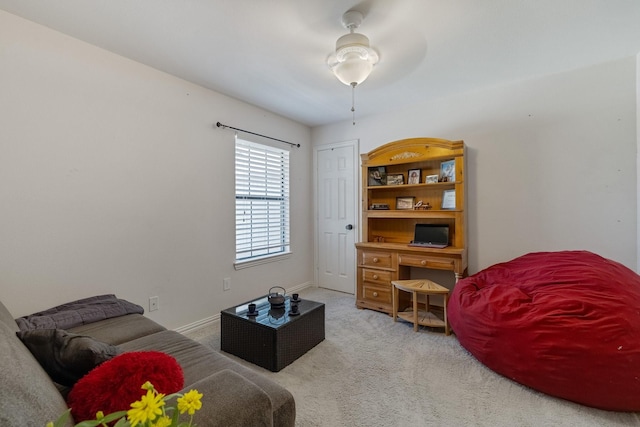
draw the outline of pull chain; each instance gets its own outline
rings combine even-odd
[[[352,90],[352,105],[351,109],[352,115],[352,125],[355,125],[355,88],[357,84],[358,83],[354,82],[352,84],[351,82]]]

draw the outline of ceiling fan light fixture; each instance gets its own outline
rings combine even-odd
[[[330,55],[327,61],[330,68],[334,74],[340,81],[346,85],[353,86],[360,84],[365,81],[378,61],[379,57],[376,51],[370,47],[369,39],[364,35],[359,33],[355,33],[354,29],[358,27],[362,20],[362,14],[356,11],[351,11],[344,14],[343,19],[343,24],[352,32],[342,36],[337,40],[335,52]]]
[[[355,86],[362,83],[366,79],[373,69],[373,65],[367,61],[363,61],[357,58],[349,58],[341,62],[337,63],[332,69],[335,75],[344,85]]]
[[[336,60],[343,60],[346,55],[355,53],[363,59],[367,59],[371,50],[368,37],[362,34],[354,32],[344,35],[337,40],[336,45]]]
[[[342,36],[337,40],[335,52],[331,53],[327,60],[328,65],[338,80],[346,85],[351,86],[352,90],[352,105],[351,109],[353,116],[353,123],[355,126],[355,87],[365,81],[372,71],[374,66],[378,63],[379,57],[376,51],[370,47],[369,39],[364,35],[354,31],[361,24],[363,17],[362,13],[353,10],[345,13],[342,18],[342,22],[345,28],[349,29],[350,33]]]

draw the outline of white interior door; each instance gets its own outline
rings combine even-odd
[[[317,233],[316,237],[317,283],[319,287],[355,294],[355,244],[358,230],[356,218],[357,192],[357,140],[345,143],[316,148],[315,158],[316,178],[316,193]]]

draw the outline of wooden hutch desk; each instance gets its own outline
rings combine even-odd
[[[429,138],[414,138],[389,143],[361,156],[362,162],[363,191],[362,210],[362,242],[356,243],[357,255],[357,285],[356,306],[392,314],[392,281],[410,279],[410,267],[452,271],[455,275],[456,281],[466,274],[467,264],[466,223],[464,212],[466,197],[464,182],[465,152],[464,142]],[[416,223],[448,224],[450,232],[450,246],[439,249],[407,246],[413,238]],[[371,180],[372,171],[388,175],[403,175],[403,184],[386,185],[383,178],[380,183]],[[441,209],[444,191],[455,191],[455,208]],[[454,179],[442,181],[441,170],[443,162],[455,165]],[[404,200],[422,201],[422,207],[397,209],[398,196]],[[407,184],[410,170],[420,170],[419,183]],[[427,183],[426,176],[440,176],[440,182]],[[389,209],[372,209],[382,204],[388,205]],[[401,306],[408,305],[408,301],[400,301]],[[422,209],[427,203],[431,209]]]

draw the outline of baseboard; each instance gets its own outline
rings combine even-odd
[[[186,334],[194,332],[206,327],[210,327],[220,320],[220,313],[216,313],[218,314],[197,321],[174,329],[178,333]],[[304,289],[317,286],[311,282],[307,282],[302,284],[286,289],[286,294],[298,293]]]
[[[184,334],[190,333],[201,329],[207,327],[209,327],[214,324],[220,320],[220,313],[216,314],[216,315],[202,319],[192,323],[173,329],[177,332]]]
[[[287,294],[298,293],[306,288],[317,287],[316,285],[311,282],[307,282],[290,288],[286,290]]]

